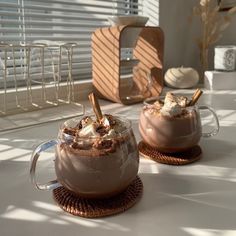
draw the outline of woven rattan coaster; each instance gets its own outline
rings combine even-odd
[[[174,153],[169,154],[163,153],[162,153],[146,144],[142,141],[140,142],[139,142],[138,146],[140,154],[144,157],[163,164],[176,165],[184,165],[189,164],[198,160],[201,158],[202,152],[201,148],[198,145],[184,152]]]
[[[132,207],[140,198],[142,194],[143,190],[143,185],[141,179],[137,176],[135,180],[131,183],[125,191],[117,195],[110,198],[102,199],[87,199],[78,197],[74,195],[65,188],[63,187],[59,187],[53,190],[53,197],[57,204],[65,211],[71,214],[87,218],[94,218],[107,216],[117,214],[123,212],[128,209]]]

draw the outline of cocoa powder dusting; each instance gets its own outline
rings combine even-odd
[[[94,148],[99,149],[106,149],[110,148],[113,144],[113,141],[111,140],[97,140],[93,145]]]

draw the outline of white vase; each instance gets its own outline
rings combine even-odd
[[[164,79],[166,85],[173,88],[191,88],[195,86],[199,81],[199,76],[198,72],[195,69],[191,68],[180,67],[176,68],[169,68],[165,74]]]

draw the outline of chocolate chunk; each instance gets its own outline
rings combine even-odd
[[[72,148],[77,149],[83,150],[87,150],[91,149],[92,145],[92,143],[87,142],[85,143],[73,142],[71,145]]]
[[[76,128],[81,129],[82,129],[82,122],[81,121],[77,124]]]
[[[93,147],[100,150],[103,149],[108,149],[112,148],[112,147],[114,143],[114,141],[112,140],[99,140],[93,144]]]
[[[74,128],[64,128],[63,131],[63,133],[74,136],[76,135],[76,129]]]
[[[96,132],[100,134],[100,136],[103,136],[109,132],[109,128],[108,130],[107,127],[102,126],[104,125],[99,125],[96,130]]]
[[[79,147],[78,143],[75,142],[71,144],[71,147],[75,149],[80,149],[80,145]]]

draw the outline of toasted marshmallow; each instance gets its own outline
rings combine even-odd
[[[81,120],[82,129],[83,128],[93,123],[94,123],[94,122],[91,117],[88,116],[84,118]]]
[[[163,116],[172,116],[170,117],[175,116],[181,114],[182,112],[181,106],[178,103],[174,102],[165,102],[164,106],[162,107],[160,111]]]
[[[164,103],[167,104],[165,103],[170,103],[174,102],[181,106],[182,107],[186,107],[188,103],[188,98],[183,96],[176,96],[170,92],[167,92]]]
[[[174,102],[176,102],[174,94],[170,93],[172,92],[167,92],[165,97],[164,104]]]
[[[176,116],[181,114],[182,112],[182,108],[186,107],[188,103],[188,99],[186,97],[182,96],[176,96],[170,92],[167,92],[164,102],[164,106],[162,107],[160,111],[162,115],[167,116]]]
[[[158,100],[152,105],[157,109],[158,109],[158,110],[162,108],[163,104],[163,102]]]
[[[186,107],[188,105],[188,101],[189,102],[187,97],[181,96],[180,97],[176,97],[176,100],[178,104],[182,107]]]

